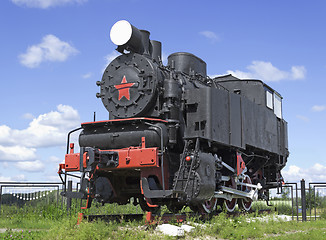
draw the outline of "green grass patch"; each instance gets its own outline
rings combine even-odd
[[[277,220],[273,220],[273,216],[265,216],[262,221],[262,217],[255,217],[254,215],[246,216],[242,216],[231,218],[226,217],[226,214],[222,213],[220,215],[213,217],[211,221],[206,223],[200,227],[197,227],[195,231],[190,234],[191,238],[196,238],[196,236],[203,236],[221,239],[287,239],[302,239],[295,237],[309,236],[305,239],[322,239],[325,237],[326,227],[326,220],[321,220],[306,222],[288,221],[288,222]],[[316,231],[316,233],[312,233],[311,231]],[[250,221],[249,219],[254,219]]]
[[[166,239],[170,238],[159,234],[155,232],[154,228],[146,227],[142,221],[141,222],[125,223],[127,222],[115,223],[108,223],[100,221],[90,222],[83,222],[79,225],[76,224],[77,219],[73,218],[71,219],[64,219],[60,222],[56,222],[52,224],[48,230],[38,230],[36,231],[32,229],[26,230],[20,230],[16,232],[10,229],[4,233],[0,234],[0,239],[22,239],[20,238],[29,239],[49,239],[59,240],[63,239],[68,240],[80,240],[121,239]]]
[[[144,220],[131,222],[114,222],[108,223],[101,221],[88,222],[84,220],[80,225],[77,225],[77,213],[81,212],[80,205],[74,203],[73,207],[69,213],[63,208],[54,204],[39,206],[37,208],[30,206],[19,207],[15,206],[2,206],[0,220],[0,228],[7,229],[6,233],[0,233],[0,239],[74,239],[171,239],[176,239],[172,237],[165,236],[155,231],[155,227],[146,225]],[[195,217],[188,219],[190,225],[195,226],[195,230],[190,233],[186,233],[185,239],[290,239],[323,239],[326,235],[326,219],[301,223],[303,222],[292,221],[286,222],[273,219],[271,215],[265,216],[257,215],[256,213],[234,217],[228,217],[226,213],[222,213],[204,222]],[[94,204],[94,208],[83,210],[83,214],[118,214],[141,213],[139,206],[127,205],[108,204],[104,206]],[[171,223],[175,225],[182,225],[172,220]],[[167,208],[162,208],[162,213],[166,212]],[[326,213],[321,211],[321,216],[326,215]],[[264,205],[260,209],[266,209]]]

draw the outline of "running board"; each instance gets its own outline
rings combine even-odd
[[[141,179],[141,188],[142,192],[146,198],[170,198],[176,196],[184,194],[184,191],[170,190],[152,190],[149,188],[149,184],[147,178],[143,177]]]
[[[248,198],[252,200],[257,200],[258,198],[258,192],[262,187],[260,183],[256,185],[245,183],[238,183],[238,184],[252,188],[253,188],[251,191],[247,192],[228,187],[222,186],[220,191],[214,193],[214,197],[217,198],[223,198],[228,200],[232,200],[234,198]],[[152,190],[149,188],[149,184],[147,178],[143,177],[141,180],[141,186],[142,192],[146,198],[177,198],[179,194],[180,195],[185,195],[184,191],[168,190]]]

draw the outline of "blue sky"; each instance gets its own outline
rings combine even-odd
[[[0,5],[0,106],[1,110],[0,123],[0,181],[52,181],[59,180],[56,174],[58,164],[64,159],[66,134],[69,130],[79,126],[81,122],[91,121],[96,110],[98,120],[108,119],[108,114],[100,101],[94,96],[99,90],[95,82],[101,79],[103,69],[117,54],[114,50],[116,46],[109,39],[110,28],[117,21],[123,19],[127,20],[140,29],[145,29],[151,31],[151,39],[161,41],[163,45],[163,57],[178,51],[191,52],[206,61],[209,76],[231,73],[239,77],[261,79],[280,93],[283,97],[283,115],[289,124],[289,139],[290,155],[287,166],[283,172],[285,179],[290,182],[304,178],[309,181],[326,181],[326,161],[324,151],[326,144],[326,100],[325,96],[326,54],[325,1],[240,1],[187,1],[105,0],[1,0]]]

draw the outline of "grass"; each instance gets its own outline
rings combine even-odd
[[[97,239],[164,239],[168,237],[156,233],[153,228],[145,226],[144,221],[133,222],[129,223],[124,222],[118,223],[107,223],[102,221],[88,222],[81,222],[78,226],[76,217],[66,217],[59,221],[55,221],[50,224],[48,229],[40,229],[30,228],[17,231],[18,232],[9,229],[4,233],[0,235],[0,239],[22,239],[20,238],[29,239],[53,239],[58,240],[65,239],[69,240],[84,239],[96,240]]]
[[[193,232],[186,234],[185,239],[249,239],[247,238],[256,239],[322,239],[326,231],[326,221],[307,222],[305,223],[293,221],[289,222],[280,222],[271,220],[267,223],[255,222],[247,222],[245,217],[229,218],[222,214],[215,217],[210,221],[205,223],[191,220],[189,224],[197,226]],[[67,219],[67,218],[60,222],[55,222],[48,231],[35,231],[27,230],[15,232],[9,230],[5,233],[1,235],[2,239],[21,239],[22,237],[26,239],[65,239],[69,240],[76,239],[175,239],[175,238],[162,235],[156,232],[153,227],[146,227],[142,221],[130,223],[106,223],[99,221],[90,223],[86,222],[82,222],[79,226],[76,225],[75,218]]]
[[[80,212],[79,205],[75,203],[69,215],[66,210],[52,204],[35,207],[27,206],[20,208],[13,206],[1,207],[0,227],[8,230],[4,233],[0,233],[0,239],[69,239],[80,240],[87,239],[176,239],[161,234],[155,231],[155,226],[150,226],[146,225],[144,220],[131,222],[107,223],[102,221],[88,222],[84,221],[79,225],[77,225],[77,212]],[[322,239],[326,231],[326,220],[324,219],[304,223],[295,221],[284,222],[275,220],[265,216],[268,221],[255,220],[247,221],[258,216],[254,213],[249,215],[230,218],[224,212],[207,221],[203,222],[195,218],[189,219],[189,225],[195,226],[195,230],[190,233],[186,233],[185,239],[282,239]],[[131,204],[120,206],[115,204],[109,205],[103,207],[99,206],[83,212],[86,214],[99,214],[140,213],[140,209]],[[175,226],[180,224],[174,222]],[[323,212],[326,218],[326,211]],[[256,205],[256,210],[260,207]]]
[[[255,221],[248,221],[248,216],[241,216],[233,218],[227,218],[225,214],[222,213],[211,220],[210,222],[206,223],[199,228],[197,227],[195,231],[190,234],[192,238],[196,238],[196,236],[202,236],[223,239],[298,239],[302,238],[295,238],[299,235],[305,235],[310,236],[310,239],[322,239],[322,236],[325,236],[326,228],[326,220],[321,220],[310,222],[303,222],[292,221],[286,222],[275,220],[271,218],[267,221],[263,221],[259,220]],[[317,234],[312,234],[311,230],[319,232]],[[252,214],[250,218],[255,217]]]

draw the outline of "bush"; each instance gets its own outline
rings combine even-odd
[[[320,215],[321,220],[322,219],[326,219],[326,210],[324,209]]]

